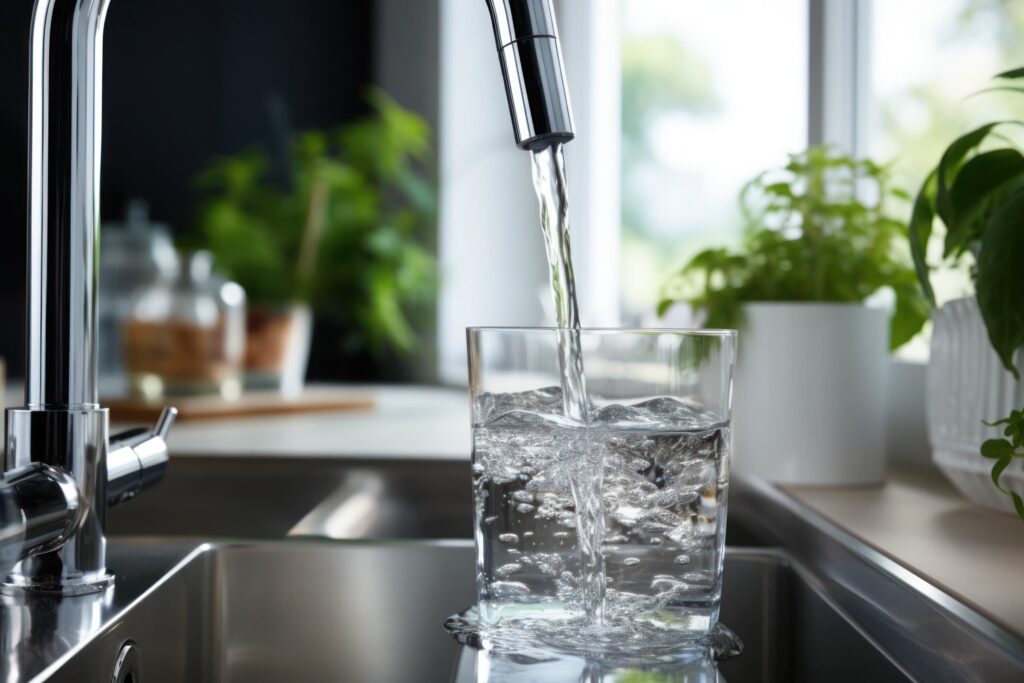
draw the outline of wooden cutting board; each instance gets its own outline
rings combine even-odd
[[[100,403],[110,409],[112,422],[153,422],[165,405],[174,405],[178,411],[178,420],[212,420],[245,417],[372,409],[376,405],[372,394],[364,391],[329,388],[307,388],[300,396],[286,397],[275,391],[246,392],[238,400],[228,401],[215,396],[173,397],[157,403],[147,402],[141,399],[127,398],[105,400]]]

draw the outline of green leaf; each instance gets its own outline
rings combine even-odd
[[[893,287],[896,298],[896,305],[890,325],[890,337],[889,346],[890,350],[895,350],[912,339],[915,335],[919,333],[930,316],[930,305],[915,285],[911,276],[912,281]]]
[[[1013,458],[1015,451],[1013,445],[1008,441],[1004,439],[989,439],[984,442],[980,448],[980,452],[983,457],[997,460],[1007,458]]]
[[[1000,485],[1000,478],[1002,473],[1012,461],[1012,457],[1005,457],[998,460],[993,466],[991,473],[991,479],[996,488],[1003,493],[1009,493]]]
[[[958,174],[950,190],[950,216],[946,224],[948,230],[945,241],[944,258],[960,253],[972,239],[976,239],[981,229],[981,215],[989,202],[1008,182],[1024,176],[1024,157],[1015,149],[997,149],[977,155],[965,163]]]
[[[937,181],[937,175],[934,170],[926,179],[921,188],[914,203],[908,231],[909,241],[915,270],[923,292],[931,304],[935,306],[935,295],[930,283],[929,269],[926,261],[927,247],[933,228],[934,219],[933,198]]]
[[[971,97],[998,92],[1013,92],[1024,93],[1024,88],[1012,86],[995,86],[987,88],[971,93],[970,97]]]
[[[1021,285],[1021,256],[1024,252],[1024,230],[1021,225],[1024,218],[1024,181],[1002,195],[994,206],[982,234],[981,249],[978,257],[976,282],[977,300],[990,341],[1006,368],[1019,380],[1020,375],[1013,362],[1014,352],[1024,344],[1024,292]]]
[[[1024,521],[1024,500],[1016,493],[1011,491],[1010,494],[1016,511],[1019,517]]]
[[[1006,71],[996,75],[995,78],[1009,79],[1024,78],[1024,67],[1019,67],[1014,69]]]
[[[935,203],[935,211],[947,226],[951,225],[954,221],[949,193],[950,186],[966,156],[982,142],[992,130],[1003,122],[991,122],[963,135],[950,144],[941,158],[938,168],[938,179]]]

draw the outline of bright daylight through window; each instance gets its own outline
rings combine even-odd
[[[622,67],[622,315],[624,323],[652,324],[659,291],[667,278],[701,248],[738,239],[741,225],[737,196],[743,184],[754,175],[785,160],[785,154],[804,148],[807,134],[807,0],[730,0],[726,2],[681,3],[674,0],[630,0],[623,2]]]
[[[770,3],[742,0],[707,3],[682,3],[671,0],[629,0],[622,3],[622,224],[621,265],[623,322],[652,324],[659,288],[700,248],[737,243],[742,226],[738,197],[741,187],[759,172],[785,164],[787,154],[802,151],[808,145],[808,0],[781,0]],[[984,121],[1011,118],[1016,104],[1014,93],[971,94],[987,87],[995,73],[1024,63],[1024,3],[1020,0],[905,0],[886,2],[860,0],[865,36],[860,36],[862,70],[854,87],[860,136],[853,153],[893,167],[893,183],[913,196],[948,142]],[[970,291],[965,264],[961,270],[941,272],[935,281],[940,302]],[[900,350],[903,357],[922,358],[928,356],[925,336]],[[891,209],[901,222],[909,216],[909,202]],[[937,262],[943,234],[940,228],[931,245]],[[843,39],[825,32],[824,41]]]

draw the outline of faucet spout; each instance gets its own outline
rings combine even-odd
[[[490,11],[517,146],[525,150],[537,150],[572,140],[575,136],[574,126],[552,0],[486,0]]]
[[[32,408],[96,407],[96,309],[101,131],[101,73],[103,28],[109,0],[36,0],[31,27],[30,103],[28,304],[26,406]]]

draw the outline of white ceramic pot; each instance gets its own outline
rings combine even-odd
[[[993,486],[990,477],[993,462],[979,455],[980,446],[986,439],[1001,437],[1001,430],[983,425],[983,420],[992,421],[1006,417],[1012,410],[1024,407],[1024,382],[1016,380],[1005,370],[990,344],[975,297],[950,301],[933,314],[934,327],[927,378],[927,406],[928,428],[934,462],[954,485],[971,501],[992,508],[1013,511],[1012,501]],[[1001,480],[1004,487],[1024,496],[1024,463],[1017,459],[1003,472]],[[1017,355],[1017,366],[1021,366],[1021,354]]]
[[[761,477],[779,483],[831,485],[876,483],[883,479],[886,467],[886,412],[888,312],[855,304],[819,303],[756,303],[745,306],[746,326],[740,333],[734,416],[734,456],[731,464],[740,475]]]

